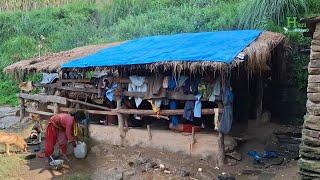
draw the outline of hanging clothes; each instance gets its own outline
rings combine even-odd
[[[171,76],[168,84],[168,88],[172,90],[174,90],[175,89],[183,86],[185,82],[188,78],[187,76],[180,76],[177,78],[176,78],[172,76]]]
[[[198,94],[198,87],[199,81],[197,80],[193,80],[190,78],[188,78],[185,82],[183,88],[184,95],[185,94],[194,94],[194,95]]]
[[[128,92],[147,92],[147,84],[145,82],[145,77],[141,76],[130,76],[129,78],[131,82],[131,83],[128,84]],[[135,102],[137,109],[141,103],[143,100],[143,99],[139,97],[135,97]],[[133,97],[129,97],[130,100]]]
[[[202,95],[200,94],[199,94],[195,96],[196,99],[194,107],[194,117],[200,118],[201,116],[201,110],[202,106],[201,99]]]
[[[170,77],[169,76],[165,76],[163,79],[163,86],[162,84],[163,88],[167,89],[169,87],[169,83]]]
[[[111,101],[111,102],[115,100],[115,92],[118,86],[118,84],[114,83],[113,83],[110,88],[108,87],[106,87],[105,91],[105,95],[108,100]]]
[[[221,119],[219,131],[223,133],[228,133],[230,130],[232,125],[233,119],[233,94],[230,86],[228,85],[226,85],[225,89],[225,93],[224,93],[222,98],[224,107]]]
[[[219,77],[214,84],[213,91],[210,96],[209,99],[209,101],[214,102],[215,102],[216,96],[220,96],[221,90],[221,81]]]
[[[172,117],[171,115],[171,120],[174,127],[177,127],[179,123],[179,121],[178,116],[174,115]],[[177,109],[177,105],[178,105],[176,101],[170,101],[170,109]]]
[[[43,75],[42,79],[40,83],[41,84],[50,84],[54,82],[55,80],[59,79],[59,74],[57,73],[44,73],[41,75]]]
[[[194,109],[195,104],[194,101],[186,101],[185,103],[183,117],[184,118],[189,121],[193,121]]]

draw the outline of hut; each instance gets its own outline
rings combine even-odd
[[[247,119],[250,112],[255,118],[260,116],[265,105],[263,100],[268,98],[263,95],[267,85],[280,83],[285,67],[284,53],[285,45],[285,37],[279,33],[267,32],[256,30],[237,30],[233,31],[223,31],[154,36],[136,39],[121,43],[115,43],[106,45],[86,47],[19,62],[5,68],[5,72],[23,78],[27,72],[55,72],[59,80],[43,85],[48,90],[41,94],[33,94],[22,92],[19,95],[21,102],[20,114],[22,119],[26,111],[45,115],[76,110],[83,111],[88,114],[103,115],[107,121],[116,122],[118,125],[117,129],[107,126],[99,126],[92,130],[91,134],[107,138],[118,137],[118,139],[109,139],[109,142],[125,145],[130,145],[139,138],[145,140],[135,144],[153,145],[161,142],[161,137],[156,129],[151,131],[150,123],[146,123],[147,133],[140,133],[131,128],[128,132],[128,119],[135,121],[143,119],[147,122],[159,119],[165,120],[171,129],[189,132],[192,138],[179,139],[177,134],[167,135],[164,143],[160,146],[154,146],[162,149],[180,145],[184,152],[190,149],[190,154],[203,154],[206,144],[212,145],[210,153],[215,153],[219,164],[223,164],[225,147],[224,134],[229,133],[233,120],[242,123],[242,119]],[[45,104],[46,110],[31,110],[25,107],[26,102],[31,100]],[[205,126],[209,128],[210,133],[202,134],[196,132]],[[189,124],[184,124],[185,120]]]
[[[320,43],[320,17],[315,17],[311,18],[305,19],[302,21],[305,22],[310,32],[306,32],[305,35],[312,38],[311,44],[311,48],[310,61],[308,67],[309,76],[308,74],[307,98],[308,97],[306,105],[307,109],[307,113],[305,117],[302,133],[302,143],[300,147],[300,155],[301,157],[299,161],[300,172],[303,179],[320,179],[320,149],[319,151],[320,143],[319,135],[320,133],[320,108],[319,104],[320,100],[320,83]]]

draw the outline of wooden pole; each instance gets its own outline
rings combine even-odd
[[[125,144],[124,143],[125,134],[124,127],[124,122],[123,115],[121,113],[117,113],[118,121],[118,125],[121,141],[121,145]],[[117,96],[116,99],[116,106],[117,104],[116,108],[118,111],[121,107],[121,96]]]
[[[150,142],[152,140],[152,136],[151,132],[150,125],[147,125],[147,128],[149,140]]]
[[[25,99],[20,97],[19,100],[20,98],[20,121],[21,123],[24,117],[25,117],[26,111],[25,103]]]
[[[58,114],[59,112],[59,104],[58,103],[54,103],[54,108],[53,112],[54,114]],[[58,89],[55,93],[56,96],[59,96],[60,95],[60,91]]]
[[[220,132],[218,134],[218,164],[219,166],[223,166],[225,163],[225,154],[224,139],[224,134]]]

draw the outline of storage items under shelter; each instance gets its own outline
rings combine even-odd
[[[44,72],[42,83],[34,85],[44,89],[42,93],[35,94],[22,90],[19,96],[21,101],[21,118],[23,118],[26,112],[38,113],[44,115],[49,115],[60,112],[83,111],[87,114],[104,116],[103,124],[118,124],[120,139],[124,142],[129,126],[139,126],[142,120],[166,120],[169,128],[176,131],[192,133],[192,144],[196,143],[195,133],[210,126],[212,131],[218,132],[218,156],[219,164],[224,164],[224,135],[229,132],[235,119],[244,119],[248,113],[243,111],[251,103],[252,112],[258,117],[262,112],[263,106],[263,91],[269,82],[275,83],[281,80],[281,76],[277,74],[284,69],[284,36],[280,34],[255,30],[244,30],[242,31],[226,31],[195,33],[148,37],[110,45],[85,47],[81,53],[81,48],[47,56],[37,59],[22,61],[7,67],[5,71],[14,75],[19,78],[24,78],[26,73],[35,72]],[[25,108],[27,101],[34,101],[40,104],[36,109]],[[147,127],[149,134],[149,139],[152,139],[152,131],[147,121]],[[19,73],[14,72],[19,69]]]

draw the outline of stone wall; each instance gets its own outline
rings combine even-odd
[[[301,157],[299,161],[300,173],[303,179],[320,179],[320,21],[316,25],[315,31],[313,35],[313,39],[311,44],[311,48],[310,61],[308,69],[309,74],[308,78],[308,82],[307,95],[308,99],[306,104],[307,108],[307,114],[306,114],[302,132],[302,143],[300,147],[300,155]]]

